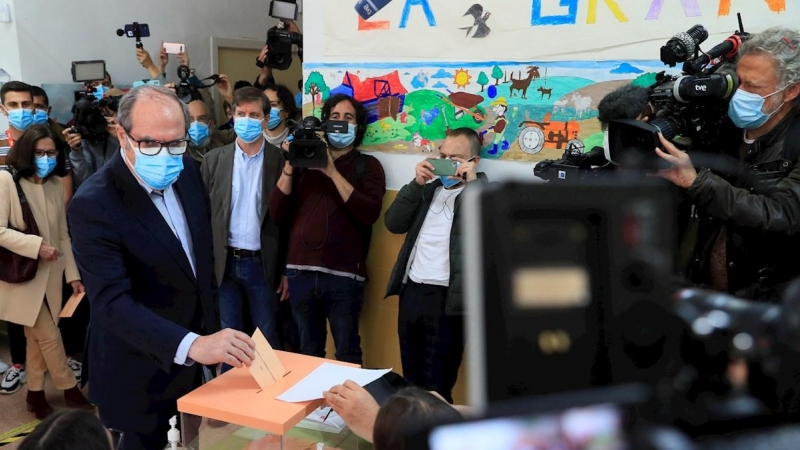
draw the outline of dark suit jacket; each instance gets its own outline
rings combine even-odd
[[[203,179],[210,195],[216,277],[217,283],[221,283],[225,271],[231,212],[231,202],[235,147],[235,142],[213,150],[206,154],[201,170]],[[261,243],[262,261],[267,281],[273,288],[277,288],[285,267],[286,242],[285,231],[271,219],[268,208],[270,195],[280,176],[285,163],[282,150],[265,142],[263,162],[261,220]]]
[[[181,203],[192,237],[197,276],[193,272],[181,245],[145,191],[130,172],[119,152],[105,166],[85,182],[70,204],[68,216],[73,240],[73,250],[92,308],[86,359],[90,378],[90,398],[101,408],[112,412],[150,413],[176,408],[175,401],[196,387],[199,364],[189,367],[175,364],[173,360],[180,343],[189,331],[202,335],[216,333],[220,328],[216,289],[213,276],[213,259],[208,198],[195,163],[185,154],[183,172],[173,186]]]

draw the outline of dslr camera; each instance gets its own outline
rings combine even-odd
[[[204,100],[199,89],[205,89],[215,85],[219,78],[219,75],[214,74],[200,81],[199,84],[194,84],[189,81],[191,75],[191,71],[189,67],[185,65],[179,65],[177,72],[180,80],[174,87],[176,94],[181,101],[186,104],[196,100]],[[204,84],[203,82],[207,81],[209,80],[212,82]]]
[[[326,167],[328,158],[327,144],[317,133],[347,133],[349,125],[347,121],[339,121],[329,120],[323,123],[317,118],[313,116],[308,116],[296,125],[292,135],[292,140],[289,146],[288,158],[291,165],[296,168],[317,168]]]
[[[277,26],[268,30],[266,44],[269,48],[267,59],[262,63],[257,57],[256,64],[259,68],[268,67],[277,70],[286,70],[291,66],[292,60],[292,45],[302,45],[302,35],[295,33],[286,31],[284,20],[296,20],[297,16],[297,5],[295,1],[287,1],[273,0],[270,5],[270,16],[279,19]]]

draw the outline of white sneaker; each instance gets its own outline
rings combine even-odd
[[[0,360],[0,374],[4,374],[9,368],[9,365]]]
[[[27,372],[23,366],[15,364],[7,370],[0,385],[0,394],[12,394],[20,390],[22,385],[27,382]]]
[[[71,370],[72,370],[77,381],[81,381],[82,371],[82,364],[71,357],[70,356],[67,360],[67,364]]]

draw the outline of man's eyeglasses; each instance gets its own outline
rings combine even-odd
[[[34,152],[34,156],[37,157],[42,157],[46,156],[50,158],[57,158],[58,154],[58,150],[50,150],[46,151],[42,150],[35,150]]]
[[[158,155],[165,147],[170,155],[178,156],[185,153],[189,139],[180,139],[167,142],[149,139],[139,140],[134,139],[130,134],[127,134],[128,138],[133,142],[141,154],[148,156],[153,156]]]

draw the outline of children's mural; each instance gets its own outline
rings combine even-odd
[[[483,140],[482,157],[502,160],[533,161],[560,156],[568,145],[596,145],[602,142],[596,107],[605,94],[622,85],[632,82],[651,84],[656,70],[663,70],[663,63],[650,61],[634,62],[596,62],[590,63],[536,62],[521,64],[475,64],[428,66],[391,64],[364,64],[357,68],[307,64],[307,74],[304,92],[312,102],[305,105],[304,114],[318,114],[323,101],[330,95],[345,93],[361,101],[367,109],[369,126],[364,142],[365,150],[405,154],[422,154],[435,152],[435,142],[444,138],[451,128],[468,127],[477,131]]]
[[[737,29],[736,13],[742,9],[745,25],[760,29],[781,23],[791,26],[792,16],[798,17],[800,4],[778,0],[536,0],[525,1],[475,0],[393,0],[380,2],[382,9],[365,11],[362,0],[355,9],[351,0],[311,1],[325,10],[319,57],[305,61],[304,113],[319,115],[323,100],[336,93],[348,93],[363,103],[369,112],[369,125],[362,149],[397,154],[433,154],[450,128],[467,127],[477,130],[483,142],[482,157],[509,161],[536,161],[561,157],[567,147],[589,149],[603,143],[596,107],[605,94],[625,84],[653,85],[657,72],[679,73],[679,67],[670,68],[658,60],[660,47],[675,34],[701,22],[711,34],[701,48],[711,48]]]

